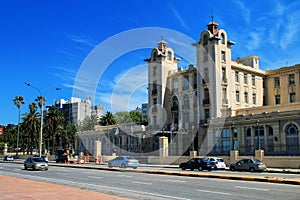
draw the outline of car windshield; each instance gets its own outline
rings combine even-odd
[[[261,160],[253,159],[254,164],[255,163],[259,163],[260,161]]]
[[[43,159],[38,157],[33,157],[32,160],[34,162],[43,162]]]
[[[224,162],[224,160],[222,159],[216,159],[220,162]]]
[[[129,160],[135,159],[132,157],[128,156],[126,158]]]

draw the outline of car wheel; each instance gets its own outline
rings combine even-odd
[[[235,171],[235,167],[230,167],[231,172],[232,171]]]
[[[125,164],[123,164],[122,163],[121,168],[126,168]]]
[[[255,168],[252,167],[248,170],[251,172],[255,172]]]
[[[209,166],[208,171],[211,171],[213,169],[210,167]]]
[[[109,162],[108,167],[111,168],[112,168],[112,166]]]
[[[203,167],[201,165],[198,169],[199,171],[203,171]]]
[[[137,167],[133,167],[133,169],[137,169]]]
[[[27,170],[27,166],[24,165],[24,169]]]
[[[182,170],[186,170],[186,169],[183,165],[181,168]]]

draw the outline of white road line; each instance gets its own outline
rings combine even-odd
[[[93,176],[88,176],[88,178],[93,179],[103,179],[103,177]]]
[[[220,192],[214,191],[202,190],[198,190],[196,191],[202,192],[214,194],[223,195],[232,195],[229,193]]]
[[[269,191],[269,189],[257,188],[246,187],[240,186],[234,186],[235,188],[244,189],[252,190],[263,191]]]
[[[132,178],[134,176],[126,175],[118,175],[116,176],[123,177]]]
[[[146,179],[150,181],[150,180],[153,181],[167,182],[180,183],[184,183],[187,181],[180,180],[166,179]]]
[[[142,182],[132,181],[132,183],[144,185],[152,185],[152,183],[144,182]]]

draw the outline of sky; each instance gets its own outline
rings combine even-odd
[[[147,66],[143,59],[149,58],[151,49],[157,47],[157,42],[163,38],[175,52],[181,52],[178,56],[183,58],[179,65],[185,67],[190,63],[195,62],[195,49],[190,43],[199,41],[200,33],[207,29],[207,25],[212,19],[219,24],[219,29],[223,29],[227,32],[228,38],[236,43],[232,48],[232,60],[251,55],[256,55],[260,57],[260,68],[264,70],[274,69],[286,66],[290,66],[300,63],[300,1],[274,0],[230,0],[226,1],[218,0],[207,1],[193,0],[159,0],[100,1],[94,0],[83,1],[75,0],[46,0],[42,1],[34,0],[14,0],[6,1],[2,0],[0,4],[0,65],[2,73],[0,88],[0,124],[5,125],[18,122],[18,110],[12,100],[17,96],[22,96],[25,100],[25,104],[21,108],[22,115],[28,111],[28,106],[39,94],[38,90],[47,100],[46,105],[52,105],[55,99],[62,99],[69,100],[71,96],[91,99],[93,104],[102,104],[106,111],[131,110],[147,101]],[[25,82],[30,83],[33,87],[26,86]],[[181,44],[186,44],[185,48],[180,48]],[[62,88],[58,91],[52,91],[56,88]]]

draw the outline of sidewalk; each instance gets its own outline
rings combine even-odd
[[[73,188],[71,187],[58,185],[47,183],[18,178],[8,176],[4,176],[0,175],[1,184],[0,185],[0,200],[32,199],[34,200],[38,199],[49,200],[77,200],[90,199],[113,200],[128,200],[125,198],[117,197],[87,190]]]

